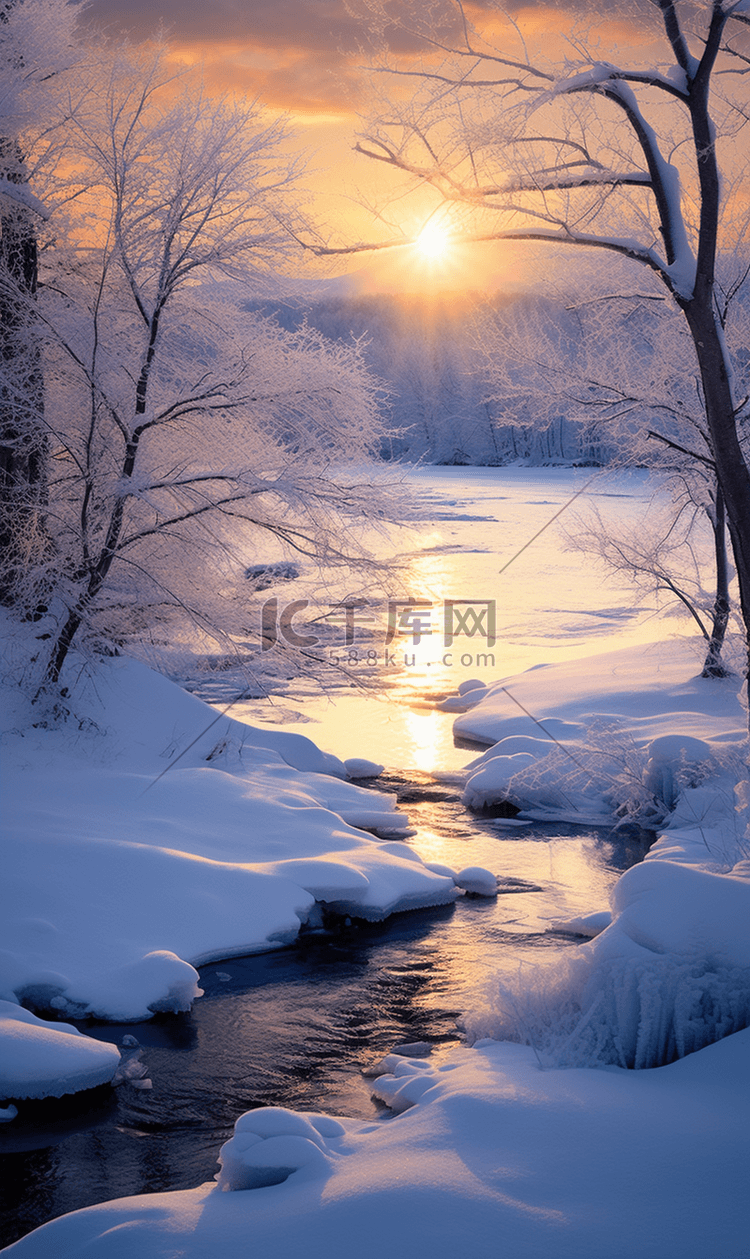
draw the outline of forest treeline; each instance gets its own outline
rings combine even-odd
[[[536,467],[559,463],[594,467],[612,462],[622,452],[622,443],[602,425],[594,411],[587,420],[572,415],[563,397],[558,407],[540,404],[541,379],[522,362],[515,362],[515,379],[505,396],[487,371],[483,337],[489,322],[552,322],[572,349],[576,341],[577,321],[563,305],[536,294],[459,295],[454,292],[415,294],[360,294],[347,292],[345,280],[329,284],[335,292],[281,301],[265,298],[242,303],[246,310],[272,316],[285,330],[296,331],[306,323],[332,341],[358,341],[369,369],[386,385],[389,435],[381,439],[380,448],[384,460],[424,461],[438,465],[501,466],[520,461]],[[506,367],[513,373],[514,363],[510,352]]]

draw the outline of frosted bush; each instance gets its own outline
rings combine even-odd
[[[486,988],[482,1005],[465,1018],[464,1025],[470,1042],[486,1037],[531,1045],[543,1067],[599,1067],[612,1065],[638,1069],[662,1066],[696,1051],[750,1025],[750,968],[724,965],[699,954],[691,956],[656,955],[653,959],[607,959],[593,965],[590,958],[577,957],[552,968],[537,968],[531,977],[528,970],[509,982],[506,976],[492,980]]]
[[[503,782],[495,772],[491,760],[485,768],[485,779],[489,788],[485,787],[480,770],[467,784],[477,799],[463,799],[474,807],[491,799],[504,799],[523,809],[538,809],[557,812],[573,817],[577,814],[602,813],[606,808],[627,820],[655,826],[665,818],[668,809],[644,783],[645,750],[637,747],[630,734],[609,723],[598,723],[587,732],[586,742],[577,740],[547,744],[542,740],[536,740],[540,750],[516,769],[509,762],[522,760],[520,756],[504,758],[511,772]],[[487,800],[480,799],[483,787]]]
[[[638,746],[631,733],[608,719],[594,719],[588,729],[585,740],[570,739],[549,745],[542,740],[526,740],[538,746],[535,754],[522,758],[520,754],[488,760],[468,781],[464,801],[473,807],[501,797],[524,810],[533,809],[557,812],[571,817],[610,810],[616,817],[654,829],[666,820],[683,790],[696,786],[717,770],[711,747],[702,740],[678,734],[661,736],[646,747]],[[501,765],[508,769],[505,778],[498,770]]]

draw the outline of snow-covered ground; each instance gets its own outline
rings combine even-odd
[[[644,863],[621,876],[608,907],[591,904],[592,917],[567,925],[592,938],[559,962],[523,972],[514,984],[494,978],[489,957],[485,993],[464,1016],[470,1045],[443,1055],[390,1054],[372,1086],[397,1117],[376,1123],[268,1109],[242,1115],[222,1154],[219,1181],[187,1191],[120,1200],[55,1220],[7,1250],[15,1256],[182,1256],[299,1255],[404,1259],[419,1254],[593,1259],[744,1259],[750,1222],[745,1180],[750,1144],[750,1106],[746,1086],[750,1012],[750,791],[743,779],[745,716],[736,679],[704,683],[690,647],[666,636],[659,642],[567,660],[468,690],[453,702],[461,732],[484,741],[501,740],[469,770],[466,799],[476,803],[508,797],[537,814],[586,820],[620,808],[661,823],[661,836]],[[3,882],[2,996],[12,1005],[25,993],[64,1013],[140,1019],[156,1008],[182,1009],[196,994],[194,962],[289,940],[318,899],[373,917],[410,904],[438,903],[456,895],[453,878],[431,871],[393,835],[406,825],[391,802],[345,782],[343,766],[294,734],[253,730],[223,718],[190,745],[214,717],[197,701],[129,661],[112,661],[74,693],[76,737],[34,727],[22,701],[10,713],[4,761],[12,794]],[[584,571],[575,598],[595,609],[600,582]],[[48,1067],[35,1092],[56,1092],[62,1068]],[[182,759],[156,782],[159,772],[182,750]],[[35,1029],[22,1014],[12,1031]],[[358,824],[390,837],[374,840]]]
[[[363,1259],[472,1256],[529,1259],[744,1259],[747,1253],[747,1159],[750,1112],[746,1084],[750,1032],[745,1032],[655,1072],[541,1070],[531,1048],[492,1042],[454,1051],[444,1062],[404,1059],[398,1106],[413,1106],[389,1122],[367,1124],[271,1109],[250,1112],[238,1122],[236,1135],[223,1152],[222,1184],[121,1200],[65,1216],[21,1240],[5,1253],[21,1259],[196,1257],[203,1259],[242,1259],[249,1254],[284,1259],[357,1256]],[[383,1076],[377,1083],[382,1097],[394,1100],[395,1082]]]
[[[226,718],[137,662],[119,659],[103,662],[93,678],[71,679],[70,706],[76,717],[58,729],[36,729],[34,710],[8,687],[5,694],[3,879],[0,883],[0,998],[72,1015],[122,1021],[147,1019],[157,1010],[185,1010],[198,995],[196,963],[275,947],[293,940],[319,904],[375,920],[399,909],[450,902],[458,894],[451,876],[431,872],[402,841],[409,819],[395,808],[395,797],[368,791],[346,780],[345,765],[298,734],[255,730]],[[47,1037],[46,1068],[33,1083],[0,1083],[0,1094],[11,1098],[62,1093]],[[26,1042],[37,1026],[26,1022]],[[376,840],[360,826],[386,838]],[[69,1056],[68,1037],[59,1038]]]
[[[697,674],[693,643],[688,639],[671,640],[604,653],[582,661],[538,666],[520,675],[485,685],[478,683],[440,705],[459,714],[453,723],[456,735],[488,745],[488,751],[467,765],[464,802],[475,809],[503,798],[538,815],[585,821],[594,816],[610,817],[613,809],[628,803],[631,811],[660,820],[673,808],[679,786],[686,786],[693,766],[693,778],[716,772],[717,761],[730,763],[736,756],[746,734],[747,715],[740,701],[740,678],[704,679]]]

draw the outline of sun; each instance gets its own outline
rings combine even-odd
[[[444,258],[448,250],[450,240],[449,233],[437,223],[430,222],[422,230],[415,242],[416,246],[424,257],[432,261],[436,261]]]

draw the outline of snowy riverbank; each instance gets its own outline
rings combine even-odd
[[[408,817],[395,808],[395,798],[346,782],[346,766],[300,735],[256,730],[225,718],[137,662],[120,659],[101,662],[93,676],[71,670],[68,722],[55,728],[38,728],[38,714],[10,685],[5,688],[3,881],[0,886],[0,999],[66,1015],[122,1021],[149,1019],[156,1010],[186,1010],[199,994],[195,966],[203,961],[274,948],[293,940],[321,903],[339,912],[377,920],[399,909],[449,903],[458,893],[452,877],[429,870],[401,840],[408,834]],[[77,1035],[81,1072],[56,1071],[51,1037],[33,1022],[12,1019],[0,1040],[0,1095],[12,1098],[63,1093],[62,1075],[75,1089],[101,1083],[103,1048],[97,1058]],[[46,1050],[36,1083],[30,1080],[25,1056],[44,1034]],[[73,1053],[73,1037],[56,1035],[67,1062]],[[110,1053],[110,1078],[118,1062]]]
[[[523,1259],[678,1259],[741,1259],[746,1253],[748,1215],[745,1172],[750,1114],[745,1078],[750,1032],[744,1032],[669,1066],[646,1072],[540,1069],[531,1048],[491,1042],[454,1052],[443,1062],[404,1061],[401,1091],[416,1103],[388,1123],[365,1123],[266,1109],[246,1114],[224,1158],[230,1193],[210,1183],[188,1192],[151,1194],[76,1212],[42,1228],[7,1250],[9,1259],[71,1259],[204,1257],[236,1259],[251,1253],[282,1259],[315,1256],[410,1259],[423,1253],[445,1259],[464,1252],[487,1259],[508,1253]],[[394,1087],[381,1082],[383,1096],[393,1097]]]
[[[748,1220],[743,1167],[750,1152],[750,1110],[744,1082],[750,1031],[737,1031],[750,1017],[750,905],[744,788],[734,797],[731,764],[740,765],[743,716],[735,684],[696,682],[674,642],[636,659],[596,657],[521,674],[506,687],[549,730],[554,719],[581,730],[595,711],[640,731],[631,775],[648,741],[685,730],[709,749],[698,765],[671,743],[671,760],[642,774],[641,791],[663,805],[670,789],[682,792],[648,860],[619,879],[608,917],[578,925],[596,936],[563,965],[525,972],[514,988],[488,978],[484,1001],[465,1015],[472,1046],[433,1057],[390,1056],[372,1087],[398,1117],[376,1124],[268,1109],[244,1115],[222,1155],[221,1181],[188,1191],[125,1199],[66,1216],[31,1234],[6,1253],[22,1256],[184,1256],[245,1254],[248,1236],[260,1253],[379,1257],[385,1247],[398,1259],[422,1250],[447,1258],[466,1245],[487,1259],[506,1247],[519,1256],[705,1259],[707,1253],[737,1259],[744,1253]],[[164,765],[158,753],[186,746],[206,716],[202,706],[138,666],[114,661],[97,680],[98,727],[107,729],[106,753],[81,729],[77,749],[57,747],[55,732],[16,728],[6,763],[23,783],[13,853],[43,845],[11,905],[16,923],[8,942],[26,981],[55,987],[59,1009],[119,1010],[129,1000],[131,1017],[144,1017],[143,1005],[183,1004],[195,994],[189,960],[288,937],[317,897],[379,914],[410,900],[455,896],[451,879],[430,872],[403,847],[359,834],[350,823],[366,819],[392,832],[399,823],[391,802],[329,775],[339,769],[307,742],[219,723],[157,784],[141,795]],[[503,722],[492,687],[460,722]],[[553,810],[569,786],[560,768],[536,806]],[[161,988],[146,988],[147,968],[154,966]],[[172,952],[148,964],[143,952]]]
[[[251,1242],[263,1254],[406,1259],[423,1250],[445,1259],[464,1249],[488,1259],[507,1249],[521,1259],[744,1257],[749,1222],[743,1178],[750,1126],[744,1079],[748,1037],[750,970],[747,790],[733,791],[744,774],[744,716],[737,679],[703,681],[693,641],[674,637],[646,646],[652,611],[640,623],[629,596],[561,553],[546,533],[502,594],[502,648],[496,669],[437,670],[431,640],[407,682],[411,692],[445,690],[481,677],[445,703],[459,733],[493,745],[468,768],[464,800],[475,806],[506,797],[538,817],[611,820],[618,809],[662,827],[647,860],[619,878],[609,907],[596,899],[566,926],[591,938],[509,978],[508,962],[487,957],[485,989],[463,1012],[469,1046],[424,1058],[390,1055],[372,1088],[397,1115],[385,1123],[265,1110],[244,1116],[224,1153],[221,1184],[126,1199],[64,1217],[25,1237],[11,1253],[31,1259],[50,1255],[241,1256]],[[118,1069],[117,1050],[56,1023],[39,1024],[17,1004],[20,995],[67,1016],[147,1018],[156,1008],[182,1009],[197,996],[195,963],[290,941],[321,900],[368,918],[456,896],[452,878],[427,868],[403,842],[409,823],[390,798],[345,781],[345,766],[300,735],[230,722],[143,666],[123,659],[102,662],[94,678],[70,671],[72,720],[47,730],[15,688],[29,644],[9,638],[3,743],[6,819],[0,964],[5,1040],[18,1094],[97,1085]],[[420,593],[434,602],[462,593],[495,595],[499,551],[531,535],[578,490],[579,471],[449,470],[423,472],[437,528],[425,536]],[[422,764],[394,734],[390,705],[364,724],[357,707],[348,727],[330,704],[340,755],[373,756],[376,737],[402,767]],[[641,515],[648,488],[637,478],[590,488],[617,518]],[[428,769],[442,763],[434,731],[419,730]]]

